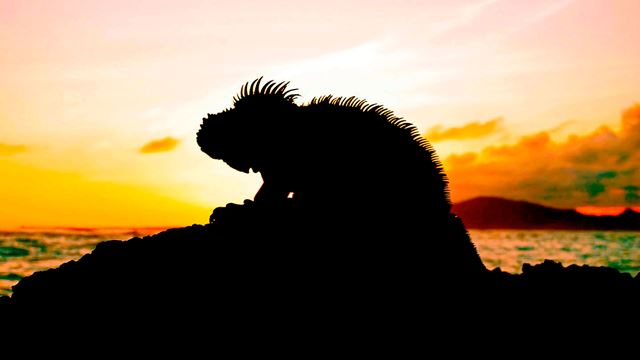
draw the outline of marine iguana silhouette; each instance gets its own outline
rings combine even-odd
[[[245,201],[245,207],[257,206],[267,210],[271,214],[279,209],[294,208],[296,215],[312,219],[329,218],[338,228],[369,229],[369,235],[388,235],[403,238],[430,237],[441,245],[438,251],[447,262],[460,258],[463,266],[479,269],[485,269],[462,223],[451,211],[447,178],[433,148],[413,125],[398,117],[381,105],[368,103],[355,97],[320,96],[303,105],[296,105],[297,89],[288,89],[289,83],[269,81],[262,85],[260,78],[242,86],[240,94],[234,97],[233,107],[216,114],[209,114],[204,118],[196,139],[203,152],[215,159],[221,159],[233,168],[246,173],[252,170],[261,174],[264,181],[253,202]],[[225,208],[217,208],[212,215],[212,222],[223,219],[226,212],[243,207],[239,205],[230,204]]]

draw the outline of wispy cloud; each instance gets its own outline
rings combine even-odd
[[[25,152],[26,150],[27,152],[27,146],[23,145],[18,145],[6,144],[0,143],[0,156],[7,156]]]
[[[363,42],[349,48],[298,61],[278,65],[267,72],[267,78],[286,79],[299,88],[303,99],[326,94],[356,96],[372,101],[385,101],[385,104],[392,104],[396,107],[422,106],[446,101],[443,96],[418,90],[422,87],[443,81],[451,75],[445,70],[423,64],[422,55],[413,51],[396,46],[388,39]]]
[[[480,138],[495,133],[503,119],[501,118],[495,118],[485,122],[471,122],[459,127],[444,128],[440,125],[434,126],[426,132],[425,137],[432,142],[437,142],[449,140],[462,140]]]
[[[562,0],[560,1],[556,1],[544,7],[542,7],[531,15],[525,18],[519,23],[511,28],[509,32],[516,32],[533,25],[542,22],[548,18],[554,15],[569,6],[575,2],[575,0]]]
[[[166,138],[151,141],[147,143],[139,149],[139,152],[145,154],[153,153],[164,152],[170,151],[176,148],[180,141],[172,137],[164,137]]]
[[[431,36],[439,36],[460,27],[464,26],[473,21],[479,16],[488,8],[502,0],[484,0],[465,5],[457,11],[457,15],[446,19],[431,26]]]

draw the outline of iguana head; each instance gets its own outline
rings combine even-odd
[[[288,83],[270,81],[261,86],[261,78],[242,86],[240,94],[235,97],[233,107],[216,114],[210,114],[204,118],[197,136],[197,141],[202,151],[213,158],[223,160],[234,169],[247,173],[252,169],[256,172],[262,171],[266,167],[271,167],[271,162],[277,159],[290,130],[290,124],[298,107],[294,102],[295,98],[300,95],[293,93],[296,89],[287,90]]]

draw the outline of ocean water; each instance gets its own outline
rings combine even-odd
[[[635,276],[640,270],[640,232],[588,231],[490,230],[470,230],[471,236],[485,264],[491,269],[498,267],[505,271],[516,273],[521,271],[522,264],[527,263],[535,264],[547,259],[559,261],[565,265],[574,264],[583,264],[612,267]],[[72,230],[7,232],[0,232],[0,295],[11,295],[11,287],[22,278],[35,272],[56,267],[65,262],[77,259],[93,250],[99,242],[112,239],[125,239],[157,232],[159,229],[139,229],[134,231],[112,230],[90,231]]]
[[[142,236],[158,232],[163,229],[149,228],[132,230],[124,229],[109,229],[93,230],[71,229],[42,231],[38,230],[12,231],[0,231],[0,295],[11,295],[11,287],[24,277],[28,276],[35,272],[57,267],[63,263],[72,260],[76,260],[92,251],[98,243],[108,240],[123,240],[138,236]]]
[[[513,273],[520,273],[524,263],[536,264],[548,259],[560,262],[566,266],[571,264],[599,266],[606,266],[630,273],[634,276],[640,271],[640,232],[612,231],[525,230],[469,230],[472,239],[485,265],[490,269],[498,267],[505,271]]]

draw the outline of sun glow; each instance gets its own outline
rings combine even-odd
[[[520,1],[486,0],[389,2],[356,0],[315,3],[290,0],[258,2],[236,1],[135,1],[69,1],[59,2],[0,1],[0,80],[0,203],[0,226],[172,226],[206,221],[212,208],[252,197],[261,183],[259,174],[240,174],[201,153],[194,138],[202,117],[230,106],[242,83],[263,76],[301,88],[301,102],[325,94],[359,97],[383,105],[427,133],[440,135],[435,149],[449,170],[453,200],[514,190],[519,199],[549,199],[547,205],[565,207],[593,203],[594,208],[580,207],[581,211],[596,211],[600,205],[638,204],[640,186],[631,164],[637,164],[638,154],[622,146],[634,143],[633,130],[614,155],[597,148],[599,139],[615,145],[619,112],[640,100],[639,1],[570,1],[540,0]],[[547,169],[559,142],[572,162],[554,172],[530,174],[531,165]],[[584,184],[568,193],[564,187],[576,173]],[[544,146],[549,155],[542,161],[527,161]],[[603,124],[609,126],[610,132],[585,137]],[[581,151],[576,150],[572,135],[581,140]],[[534,136],[542,131],[547,133],[550,141]],[[550,183],[537,187],[540,178]],[[533,193],[535,187],[546,193]]]
[[[605,216],[616,216],[622,214],[627,208],[623,206],[579,206],[581,207],[576,207],[576,211],[584,215]],[[640,210],[640,208],[634,208],[635,212],[636,211]]]

